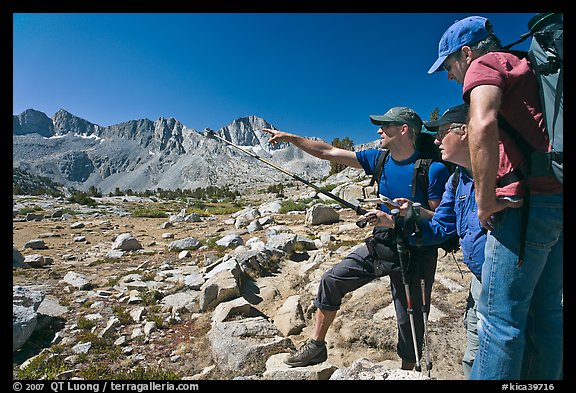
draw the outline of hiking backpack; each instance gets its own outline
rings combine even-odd
[[[563,13],[540,13],[529,20],[528,25],[529,31],[521,35],[519,40],[503,47],[503,51],[508,49],[532,36],[531,44],[527,52],[514,50],[509,51],[521,57],[527,57],[535,73],[538,83],[542,108],[549,140],[550,148],[548,152],[535,151],[503,117],[499,115],[499,123],[504,130],[508,132],[517,143],[530,164],[528,176],[542,176],[553,175],[558,182],[563,183]]]
[[[433,161],[439,161],[446,165],[451,173],[453,173],[457,166],[444,162],[436,156],[435,158],[428,157],[424,158],[418,158],[415,163],[412,179],[412,188],[411,199],[413,200],[415,196],[417,187],[422,190],[423,190],[426,195],[429,185],[428,171]],[[379,155],[370,183],[371,188],[376,184],[377,189],[378,188],[383,171],[384,164],[389,153],[389,150],[384,149]],[[460,249],[459,236],[454,235],[437,246],[444,250],[446,254],[455,252]],[[430,138],[430,136],[426,134],[420,134],[419,137],[420,141],[424,138]],[[426,202],[425,208],[430,209]],[[419,145],[417,142],[417,148]]]
[[[542,109],[547,132],[549,139],[549,152],[536,151],[499,113],[498,118],[499,125],[517,144],[527,161],[526,171],[516,169],[499,179],[497,186],[501,187],[529,176],[553,176],[559,183],[563,184],[563,13],[539,13],[528,21],[528,32],[521,35],[519,40],[503,47],[500,51],[507,51],[528,59],[537,79]],[[522,266],[524,260],[527,228],[529,219],[530,193],[528,189],[524,197],[520,234],[520,247],[518,253],[518,267]],[[510,48],[528,38],[533,37],[528,51],[509,50]]]

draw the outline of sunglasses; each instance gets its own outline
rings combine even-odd
[[[443,130],[438,130],[437,134],[436,135],[436,139],[441,140],[452,130],[461,128],[462,125],[457,125],[445,129]]]

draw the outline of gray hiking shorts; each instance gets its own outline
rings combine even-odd
[[[328,311],[336,311],[340,308],[342,299],[346,294],[359,288],[377,278],[374,272],[373,263],[366,246],[362,245],[354,250],[344,259],[323,274],[320,281],[318,291],[314,303],[318,309]],[[426,307],[426,312],[429,312],[430,299],[436,268],[438,252],[435,248],[424,247],[412,251],[409,265],[413,267],[408,275],[409,284],[418,348],[422,348],[424,326],[423,322],[422,301],[420,278],[425,279]],[[415,362],[414,349],[412,342],[410,323],[407,308],[408,304],[401,272],[389,272],[391,290],[396,312],[399,330],[398,345],[397,352],[402,359],[409,362]]]

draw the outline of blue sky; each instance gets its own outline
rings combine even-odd
[[[13,113],[18,114],[30,108],[44,112],[50,117],[61,108],[89,121],[104,126],[137,119],[175,118],[188,127],[201,131],[206,127],[216,130],[241,117],[253,115],[261,117],[281,130],[322,138],[327,141],[348,136],[357,144],[375,140],[377,127],[370,124],[369,115],[383,113],[393,106],[411,106],[427,121],[436,106],[442,111],[461,102],[461,85],[447,79],[446,72],[427,74],[437,55],[438,41],[445,30],[456,20],[472,15],[489,17],[504,45],[514,41],[527,30],[527,23],[535,13],[469,13],[109,13],[13,13]],[[529,39],[517,48],[527,49]]]

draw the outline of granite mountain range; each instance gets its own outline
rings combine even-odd
[[[147,119],[132,120],[109,126],[97,125],[61,109],[50,118],[45,113],[32,109],[28,109],[20,114],[13,116],[13,168],[20,168],[34,175],[46,177],[69,188],[84,191],[94,187],[106,194],[117,189],[137,191],[154,190],[193,189],[210,186],[226,186],[240,190],[252,189],[256,184],[272,184],[284,181],[291,181],[290,177],[221,141],[207,137],[201,132],[186,126],[174,118],[160,118],[155,121]],[[289,144],[283,143],[273,146],[267,143],[269,135],[259,130],[275,127],[260,117],[249,116],[238,119],[214,132],[220,136],[268,161],[273,162],[288,171],[314,182],[329,174],[330,163],[314,157]]]

